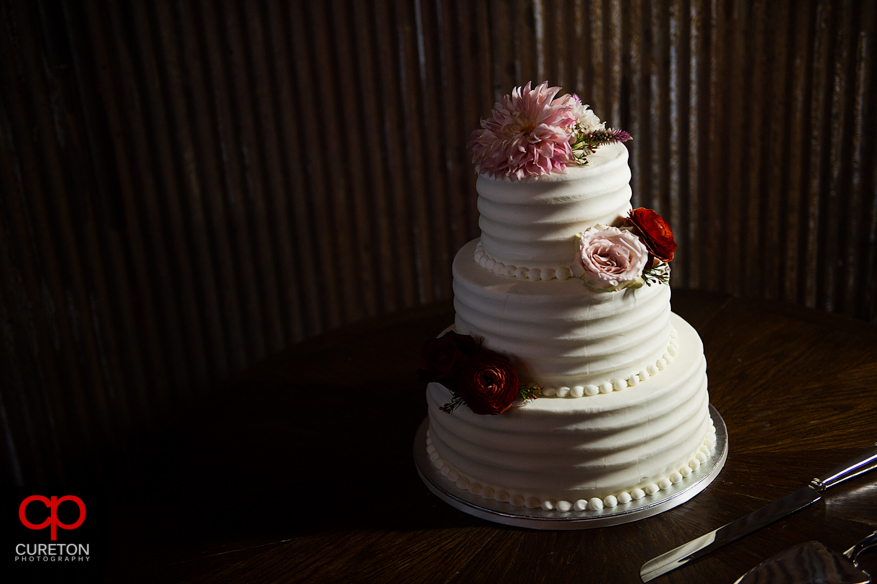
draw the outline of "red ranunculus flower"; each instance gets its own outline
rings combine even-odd
[[[461,370],[458,389],[465,403],[474,413],[482,415],[489,414],[500,414],[507,411],[519,394],[519,382],[516,372],[507,358],[490,350],[483,350],[471,358],[465,369]]]
[[[479,348],[474,338],[468,335],[460,335],[453,331],[449,331],[441,337],[427,341],[422,348],[419,373],[422,381],[441,381],[453,391],[457,391],[451,382],[457,373],[469,362],[470,358],[478,352]]]
[[[668,263],[673,259],[677,247],[672,231],[666,221],[652,209],[638,208],[629,211],[629,220],[644,243],[654,257]]]

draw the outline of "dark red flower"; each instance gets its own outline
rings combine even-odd
[[[476,414],[500,414],[508,410],[519,394],[519,381],[515,370],[507,358],[490,350],[483,350],[472,357],[465,369],[461,370],[458,388],[459,392],[467,406]]]
[[[442,336],[428,341],[422,347],[419,373],[423,381],[441,381],[453,391],[456,389],[448,384],[460,370],[469,362],[470,358],[479,351],[478,345],[473,337],[468,335],[460,335],[453,331],[449,331]]]
[[[653,210],[644,208],[639,208],[629,211],[629,221],[634,226],[636,234],[640,237],[653,256],[661,261],[668,262],[672,261],[677,247],[671,228],[663,218]]]

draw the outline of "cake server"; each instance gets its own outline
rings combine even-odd
[[[870,575],[858,567],[856,560],[859,554],[877,545],[877,530],[869,535],[842,554],[835,553],[819,542],[811,541],[796,546],[780,553],[763,562],[739,578],[734,584],[866,584],[870,582]]]
[[[813,480],[805,487],[756,511],[661,555],[647,562],[642,566],[640,574],[643,582],[648,582],[666,573],[782,518],[819,500],[825,490],[841,482],[873,469],[877,467],[877,444],[875,446],[826,474]]]

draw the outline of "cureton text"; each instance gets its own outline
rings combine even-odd
[[[52,562],[89,561],[90,548],[89,544],[75,544],[71,543],[67,544],[30,544],[18,543],[15,548],[16,553],[15,562],[33,562],[35,561]]]

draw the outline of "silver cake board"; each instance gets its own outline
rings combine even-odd
[[[678,483],[655,493],[630,502],[601,510],[569,511],[530,509],[492,500],[485,499],[466,490],[460,489],[437,469],[427,453],[427,443],[428,417],[421,424],[414,439],[414,460],[419,475],[430,491],[446,503],[459,510],[482,519],[511,526],[543,530],[582,530],[624,524],[653,516],[683,504],[704,490],[718,476],[728,456],[728,439],[726,425],[716,409],[710,404],[709,412],[716,431],[716,443],[714,452],[698,469]]]

